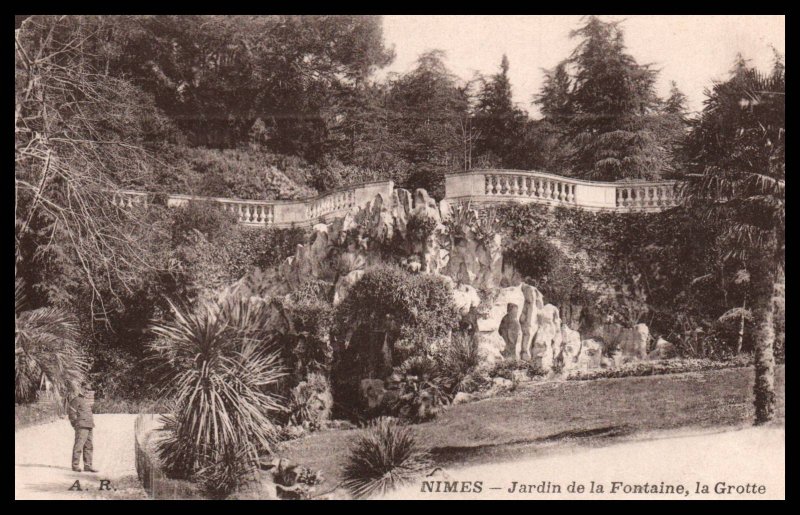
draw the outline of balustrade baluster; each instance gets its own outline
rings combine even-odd
[[[565,198],[565,194],[564,190],[565,186],[563,183],[558,183],[558,197],[559,201],[563,201]]]

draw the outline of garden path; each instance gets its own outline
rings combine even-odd
[[[72,472],[70,462],[74,432],[66,418],[49,423],[25,428],[15,432],[15,499],[128,499],[145,498],[144,492],[136,476],[134,445],[134,414],[102,414],[94,416],[96,426],[94,430],[94,466],[100,473]],[[100,490],[101,480],[110,480],[110,490]],[[76,481],[80,481],[80,491],[76,489],[70,490]]]

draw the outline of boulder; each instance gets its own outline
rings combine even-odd
[[[365,273],[365,270],[354,270],[341,278],[336,283],[334,292],[333,305],[335,306],[341,303],[347,295],[352,286],[361,279]]]
[[[502,352],[505,350],[506,344],[504,340],[497,331],[487,331],[485,332],[477,332],[475,336],[477,340],[478,350],[482,358],[481,367],[488,368],[498,362],[503,360]]]
[[[530,378],[526,370],[522,369],[518,369],[516,370],[512,370],[511,375],[512,382],[520,383],[522,382],[526,382],[530,380]]]
[[[531,361],[533,362],[543,370],[548,371],[552,370],[555,356],[555,350],[560,349],[562,340],[561,323],[558,308],[550,304],[546,304],[537,314],[538,328],[533,340],[531,355]]]
[[[442,222],[438,207],[435,200],[430,197],[425,189],[417,188],[414,193],[413,198],[414,203],[413,212],[427,217],[432,218],[438,222]]]
[[[512,303],[520,306],[524,305],[525,299],[520,286],[504,288],[498,290],[487,313],[478,320],[478,331],[483,332],[497,331],[503,318],[504,318],[508,310],[508,305]]]
[[[531,360],[531,347],[533,342],[533,338],[538,329],[538,312],[544,307],[542,294],[534,287],[523,283],[520,286],[524,299],[524,303],[519,320],[521,328],[521,333],[520,352],[515,356],[519,359]]]
[[[566,324],[562,322],[561,329],[562,340],[560,353],[563,364],[563,370],[568,371],[578,368],[579,357],[582,353],[582,344],[580,334],[576,331],[569,328]]]
[[[670,342],[659,337],[654,349],[648,356],[650,360],[654,360],[669,359],[675,357],[677,353],[675,346]]]
[[[520,339],[522,330],[519,321],[519,305],[512,303],[507,303],[507,313],[502,319],[499,327],[498,332],[505,342],[503,356],[508,358],[519,356]]]
[[[342,419],[336,419],[338,420],[333,420],[329,422],[328,426],[330,429],[341,430],[346,430],[357,429],[358,426],[348,420]]]
[[[581,351],[575,368],[579,370],[589,370],[599,368],[601,367],[603,358],[602,353],[604,347],[602,341],[594,339],[587,339],[582,341],[581,342]]]
[[[466,284],[460,284],[452,290],[453,300],[456,307],[459,313],[462,317],[467,315],[472,308],[477,308],[480,304],[480,296],[475,288]]]
[[[464,392],[458,392],[454,397],[452,403],[454,405],[462,404],[474,401],[474,395]]]
[[[502,377],[495,377],[492,381],[493,385],[492,388],[499,390],[507,390],[513,388],[513,381]]]
[[[616,367],[616,364],[614,359],[610,357],[601,357],[600,362],[600,368],[607,369],[612,369]]]
[[[382,405],[386,392],[383,381],[378,379],[361,379],[359,391],[361,403],[367,410],[372,411],[376,410]]]
[[[649,330],[646,324],[641,323],[632,328],[622,330],[618,344],[624,358],[628,358],[628,360],[640,360],[647,359],[647,347],[649,339]]]

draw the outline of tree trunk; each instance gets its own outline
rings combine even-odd
[[[740,355],[742,350],[743,344],[745,325],[745,315],[743,311],[740,320],[737,342],[736,353],[738,355]],[[746,295],[742,305],[742,310],[746,309]]]
[[[757,286],[757,299],[753,304],[753,312],[756,327],[754,343],[755,379],[754,390],[755,424],[760,425],[768,422],[773,419],[775,412],[774,374],[775,364],[773,349],[775,339],[773,297],[775,278],[773,273],[763,273],[764,277],[758,279],[764,282]],[[769,284],[768,288],[765,283]]]

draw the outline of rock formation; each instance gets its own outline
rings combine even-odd
[[[414,273],[440,274],[451,279],[453,299],[462,319],[462,327],[473,329],[487,365],[504,358],[530,360],[547,372],[560,364],[566,370],[601,367],[604,349],[618,349],[614,360],[605,362],[606,366],[647,358],[648,328],[643,323],[629,329],[614,323],[591,322],[591,327],[581,327],[581,334],[574,330],[581,316],[580,307],[570,307],[563,315],[556,306],[546,304],[543,296],[534,286],[524,283],[512,266],[504,266],[502,256],[502,234],[490,232],[492,221],[480,219],[477,212],[442,201],[439,205],[422,188],[412,192],[397,188],[389,195],[379,194],[365,206],[354,208],[343,217],[313,226],[308,243],[298,246],[295,253],[274,270],[264,274],[272,284],[260,290],[259,295],[282,296],[312,279],[330,282],[333,293],[333,304],[339,304],[368,268],[391,257],[401,266]],[[674,348],[660,341],[650,359],[673,355]],[[410,222],[422,230],[409,231]]]

